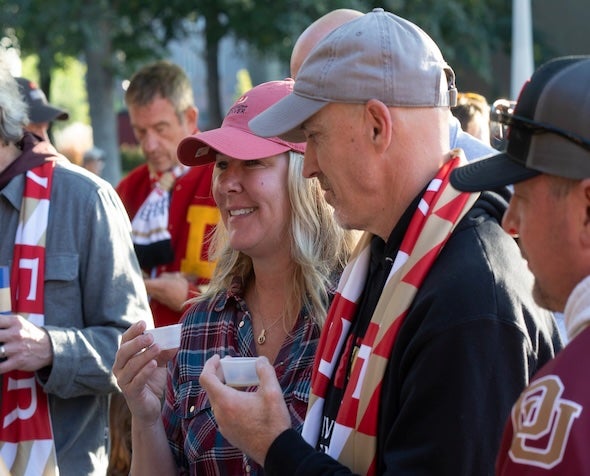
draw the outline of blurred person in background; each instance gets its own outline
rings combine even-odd
[[[83,156],[82,165],[84,168],[97,175],[100,176],[104,167],[104,158],[105,154],[103,150],[96,147],[92,147],[84,152]]]
[[[147,162],[132,170],[116,187],[131,219],[134,245],[142,269],[156,326],[173,324],[179,321],[188,298],[198,295],[199,286],[208,284],[215,264],[208,259],[207,240],[219,219],[219,213],[211,193],[211,165],[191,169],[178,161],[177,148],[181,140],[198,131],[198,110],[195,105],[191,83],[185,72],[178,65],[165,61],[159,61],[145,66],[134,74],[125,95],[131,126]]]
[[[198,109],[195,104],[192,86],[186,73],[177,65],[167,61],[157,61],[144,66],[133,75],[125,95],[131,126],[145,158],[145,163],[133,169],[116,187],[132,222],[132,239],[143,274],[156,327],[178,323],[186,307],[187,300],[198,295],[209,282],[215,266],[208,256],[208,240],[219,219],[219,212],[211,192],[213,164],[191,168],[178,161],[177,150],[180,141],[198,131]],[[121,395],[116,395],[110,419],[116,424],[112,428],[112,440],[120,443],[113,453],[108,475],[128,474],[131,459],[129,410]]]
[[[494,150],[503,151],[506,145],[507,134],[507,126],[501,122],[500,118],[505,114],[512,114],[517,101],[504,98],[499,98],[492,103],[490,115],[490,142]]]
[[[35,82],[23,77],[17,77],[16,79],[21,93],[26,102],[28,109],[29,123],[25,126],[26,130],[35,134],[45,140],[50,141],[49,134],[49,129],[53,121],[57,120],[64,121],[69,118],[69,113],[49,103],[48,102],[45,94]]]
[[[460,92],[457,96],[457,105],[451,108],[451,112],[459,121],[463,130],[474,137],[486,144],[490,145],[490,107],[485,97],[480,94],[472,92]]]
[[[91,126],[78,121],[65,125],[67,126],[55,131],[53,141],[56,149],[73,163],[79,166],[83,166],[83,156],[85,151],[93,147],[93,130]]]

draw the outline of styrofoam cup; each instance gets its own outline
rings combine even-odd
[[[172,325],[164,326],[146,330],[145,333],[150,333],[154,338],[154,343],[158,344],[161,350],[164,350],[178,348],[180,345],[181,330],[182,324],[174,324]]]
[[[235,387],[244,387],[258,385],[259,381],[258,377],[256,373],[255,363],[257,359],[256,357],[237,357],[225,356],[220,360],[226,384]]]

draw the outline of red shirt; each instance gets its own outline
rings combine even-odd
[[[539,371],[514,406],[503,436],[496,467],[496,474],[503,476],[545,476],[549,475],[578,476],[590,474],[590,382],[587,377],[587,372],[590,367],[590,326],[571,341],[568,345]]]
[[[157,267],[156,275],[166,272],[181,272],[190,280],[190,294],[196,293],[198,286],[209,282],[214,268],[214,263],[208,260],[208,248],[205,237],[209,236],[219,219],[219,211],[213,198],[211,189],[213,164],[204,166],[191,167],[188,172],[177,179],[171,191],[171,197],[168,227],[175,259],[169,264]],[[129,215],[131,221],[153,188],[147,164],[143,164],[130,172],[119,184],[116,189]],[[150,303],[156,327],[176,323],[182,314],[151,298]]]

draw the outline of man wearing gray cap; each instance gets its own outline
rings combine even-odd
[[[21,77],[16,78],[21,93],[28,107],[29,123],[24,128],[45,140],[49,141],[48,130],[52,121],[59,120],[67,120],[69,116],[68,112],[58,108],[48,102],[45,93],[40,89],[36,83],[28,79]]]
[[[302,437],[292,429],[272,367],[262,357],[256,362],[260,384],[256,393],[240,392],[223,384],[217,355],[205,364],[200,380],[222,434],[247,454],[264,464],[265,474],[396,474],[491,475],[503,427],[512,404],[537,369],[554,356],[561,343],[553,317],[534,303],[529,291],[533,282],[514,240],[503,232],[499,223],[508,197],[500,192],[476,194],[460,193],[448,184],[450,171],[466,161],[461,150],[449,150],[449,108],[456,94],[453,72],[436,45],[419,27],[379,8],[337,28],[317,44],[300,68],[293,92],[248,123],[255,134],[307,141],[303,175],[319,180],[341,226],[365,231],[340,281],[325,324],[315,360],[307,414]]]
[[[537,303],[550,310],[564,312],[568,346],[539,371],[514,406],[504,434],[498,460],[497,475],[590,475],[590,454],[587,450],[590,440],[590,386],[586,375],[590,359],[590,198],[590,56],[557,58],[538,68],[521,92],[513,113],[500,116],[498,121],[508,126],[507,151],[453,171],[450,181],[457,189],[472,192],[514,183],[514,193],[502,222],[505,232],[518,237],[522,251],[534,276],[533,296]]]
[[[311,50],[319,41],[336,28],[346,23],[363,15],[361,11],[350,9],[336,9],[327,13],[315,21],[302,32],[293,46],[290,62],[290,67],[291,77],[296,79],[301,65]],[[489,141],[484,142],[463,130],[460,121],[449,111],[449,139],[451,148],[460,148],[464,151],[465,156],[468,161],[488,155],[496,151],[495,149],[490,146]],[[490,117],[485,117],[486,123]]]

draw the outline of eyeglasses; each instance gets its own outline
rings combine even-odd
[[[506,144],[506,140],[507,126],[498,120],[502,113],[508,114],[512,114],[516,105],[516,101],[500,98],[495,101],[492,105],[490,115],[490,142],[492,146],[499,151],[504,151]]]
[[[522,116],[513,115],[503,112],[491,113],[492,120],[508,126],[514,126],[528,129],[535,133],[539,133],[548,132],[553,133],[562,137],[589,151],[590,151],[590,140],[572,132],[564,130],[546,123],[537,122]]]

